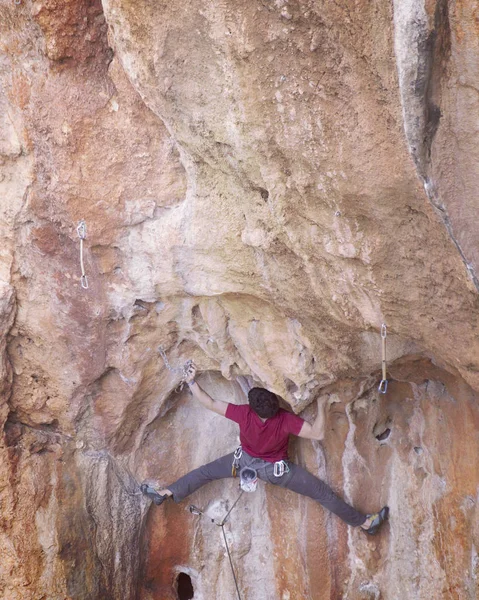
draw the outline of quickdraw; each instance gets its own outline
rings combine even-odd
[[[388,385],[387,377],[386,364],[386,346],[387,328],[385,324],[382,324],[381,329],[382,351],[382,380],[380,381],[378,389],[379,393],[386,394]]]
[[[88,281],[85,272],[84,262],[83,257],[83,244],[86,237],[86,224],[84,220],[81,220],[77,227],[77,232],[80,238],[80,254],[81,276],[80,280],[82,289],[88,289]]]
[[[170,372],[177,373],[181,375],[181,379],[179,385],[174,389],[177,393],[181,392],[184,386],[186,379],[188,375],[188,371],[193,362],[192,360],[188,360],[182,367],[175,367],[171,366],[167,357],[166,353],[161,345],[158,348],[159,353],[163,360],[166,367]]]
[[[242,456],[242,447],[240,446],[235,450],[232,465],[232,477],[236,477],[237,475],[237,471],[239,467],[239,462]]]

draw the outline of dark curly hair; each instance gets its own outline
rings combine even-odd
[[[263,388],[254,387],[248,392],[248,402],[253,411],[261,418],[270,418],[275,416],[279,409],[279,400],[275,394]]]

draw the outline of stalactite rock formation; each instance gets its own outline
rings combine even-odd
[[[9,600],[183,600],[192,588],[195,600],[230,599],[237,594],[221,529],[216,523],[238,497],[237,480],[211,483],[190,497],[203,515],[189,513],[190,499],[157,507],[139,493],[140,480],[164,486],[187,471],[232,451],[238,443],[237,425],[196,405],[177,372],[189,358],[198,364],[200,384],[215,398],[244,404],[250,386],[259,384],[277,393],[291,410],[311,421],[318,396],[327,403],[325,440],[292,440],[291,456],[365,513],[390,505],[390,520],[374,539],[348,527],[312,500],[261,482],[256,493],[242,496],[224,527],[241,594],[247,600],[429,600],[478,598],[478,556],[479,298],[476,213],[478,80],[477,0],[404,0],[364,2],[312,0],[172,0],[0,0],[0,507],[0,597]],[[388,392],[379,395],[382,323],[387,324]],[[82,220],[87,228],[82,243],[77,228]],[[158,353],[159,345],[166,351],[171,370]]]

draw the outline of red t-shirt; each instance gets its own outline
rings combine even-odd
[[[240,440],[242,448],[250,455],[272,463],[288,458],[288,440],[290,434],[298,435],[304,422],[301,418],[280,408],[276,415],[263,422],[248,404],[238,405],[228,403],[225,416],[240,425]]]

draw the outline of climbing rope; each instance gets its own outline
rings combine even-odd
[[[88,289],[88,281],[85,272],[83,257],[83,243],[86,238],[86,224],[84,220],[81,220],[77,227],[77,232],[80,238],[80,258],[81,272],[82,274],[80,280],[82,289]]]
[[[388,380],[387,382],[386,359],[386,346],[387,328],[384,322],[381,327],[382,354],[382,379],[380,382],[378,389],[379,393],[385,394],[387,392]]]
[[[219,523],[212,519],[215,524],[221,527],[227,553],[229,560],[232,573],[238,597],[238,600],[241,600],[241,596],[237,579],[229,546],[224,528],[228,518],[231,513],[239,501],[245,491],[241,488],[240,493],[235,501],[229,510],[224,517]],[[192,514],[200,516],[203,515],[203,511],[194,505],[190,505],[189,510]]]
[[[238,600],[241,600],[241,597],[237,580],[232,560],[231,554],[230,552],[224,527],[224,522],[221,526],[222,531],[226,548],[234,580],[236,589],[238,596]]]
[[[188,360],[182,367],[175,367],[171,366],[167,357],[166,353],[161,345],[158,348],[159,353],[163,360],[166,367],[170,372],[179,374],[182,377],[178,385],[175,389],[177,393],[181,392],[188,376],[188,371],[190,367],[193,363],[192,360]]]
[[[238,502],[242,496],[244,492],[244,491],[242,488],[238,497],[230,509],[222,520],[219,525],[223,527],[226,522],[228,517],[235,507]]]

